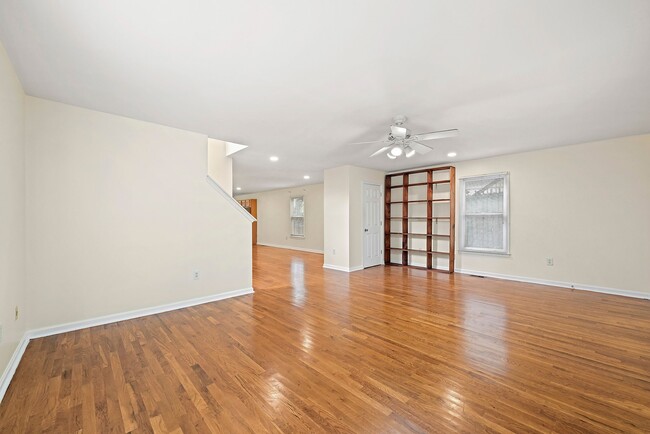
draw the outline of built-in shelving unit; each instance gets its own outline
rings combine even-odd
[[[397,265],[419,267],[453,273],[455,256],[455,167],[446,166],[391,174],[387,175],[385,181],[385,207],[384,260],[387,265]]]

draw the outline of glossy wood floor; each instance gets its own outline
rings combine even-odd
[[[350,274],[322,269],[321,255],[263,247],[255,248],[254,294],[143,318],[31,341],[0,409],[0,432],[122,433],[169,432],[181,433],[238,432],[440,432],[556,432],[561,433],[650,432],[650,305],[648,301],[511,282],[396,267],[379,267]]]

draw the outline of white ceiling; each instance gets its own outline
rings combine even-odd
[[[250,146],[235,156],[235,184],[248,192],[319,182],[325,168],[353,164],[387,171],[450,161],[446,152],[456,151],[460,160],[650,132],[650,0],[556,0],[290,1],[64,0],[0,0],[0,35],[28,94],[84,107],[204,133],[213,137]],[[458,127],[461,136],[432,142],[436,149],[424,157],[391,161],[384,156],[367,158],[378,146],[346,146],[350,142],[383,139],[394,114],[406,114],[415,133]],[[268,156],[279,155],[280,162],[269,163]]]

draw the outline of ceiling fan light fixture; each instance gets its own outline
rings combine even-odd
[[[393,146],[390,151],[390,154],[395,157],[401,156],[403,152],[403,150],[400,146],[396,145],[397,146]]]
[[[393,160],[397,158],[397,157],[391,154],[391,152],[389,152],[386,154],[388,158]]]
[[[404,150],[406,158],[411,158],[414,154],[415,156],[415,150],[411,148],[411,147],[407,145]]]
[[[390,127],[391,129],[391,133],[394,137],[403,139],[407,138],[410,134],[408,129],[404,127],[394,125]]]

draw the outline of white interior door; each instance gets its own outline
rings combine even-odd
[[[383,263],[383,240],[382,210],[383,204],[381,186],[373,184],[369,184],[363,183],[363,190],[363,259],[363,264],[364,268],[375,266]]]

